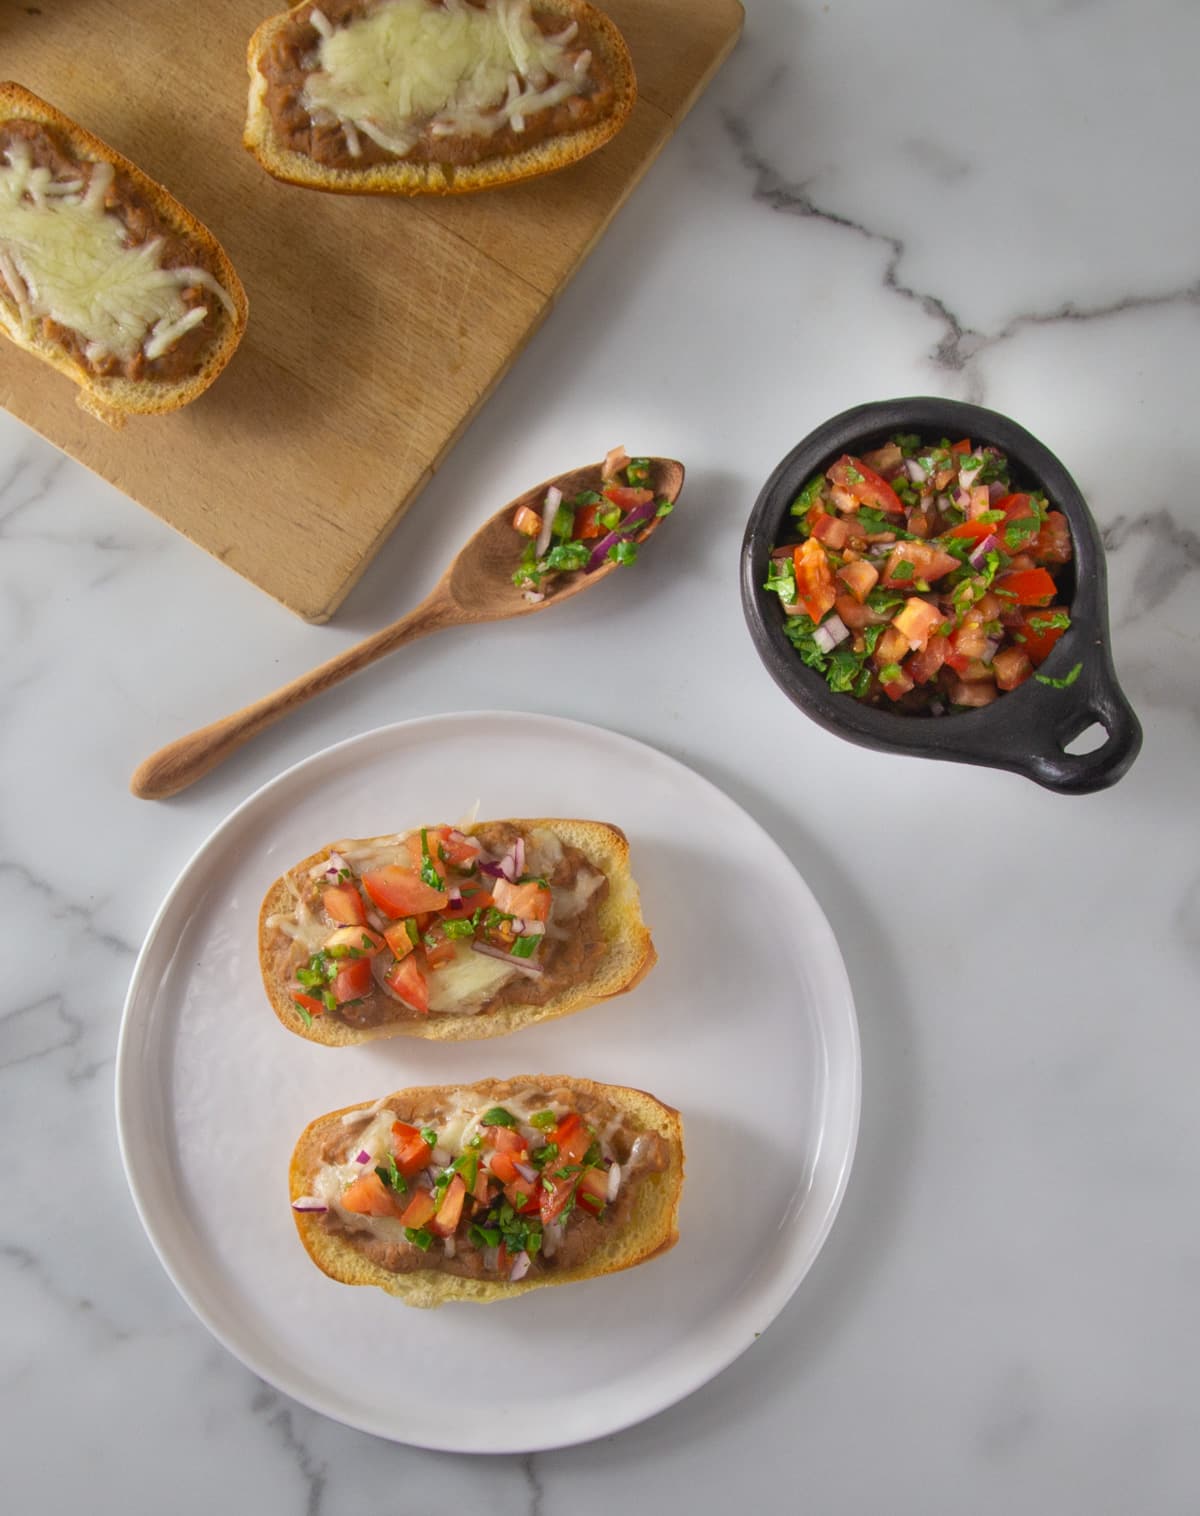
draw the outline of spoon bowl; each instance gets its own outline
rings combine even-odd
[[[161,799],[179,792],[207,773],[248,740],[292,710],[409,642],[451,626],[504,620],[543,611],[594,586],[620,565],[605,561],[595,569],[547,575],[543,598],[529,600],[513,580],[529,539],[511,525],[520,506],[540,512],[550,487],[557,487],[566,501],[601,484],[602,463],[572,469],[529,490],[497,511],[469,539],[423,602],[398,621],[243,709],[168,744],[143,762],[131,778],[130,789],[138,798]],[[674,459],[650,458],[649,482],[655,498],[675,502],[683,486],[684,467]],[[641,543],[658,527],[661,517],[653,516],[631,539]]]

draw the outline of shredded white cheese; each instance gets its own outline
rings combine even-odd
[[[303,102],[313,119],[335,119],[345,128],[350,155],[358,156],[360,133],[398,157],[410,152],[427,126],[432,136],[491,136],[506,123],[519,133],[531,115],[586,91],[590,53],[570,48],[579,30],[573,21],[556,36],[545,36],[534,21],[530,0],[488,0],[483,9],[460,0],[387,0],[336,30],[318,9],[308,15],[319,36],[315,68],[306,81]]]
[[[237,313],[229,295],[213,277],[200,267],[164,268],[161,264],[162,242],[158,237],[130,247],[127,230],[118,216],[104,208],[113,177],[113,166],[103,160],[94,164],[86,191],[80,178],[55,180],[46,166],[34,166],[28,144],[18,141],[5,150],[0,170],[0,294],[8,291],[15,311],[0,298],[0,322],[13,334],[29,335],[36,321],[47,317],[84,338],[86,355],[92,362],[109,355],[126,361],[142,349],[148,359],[160,358],[186,332],[207,318],[208,306],[187,307],[181,292],[197,285],[211,292],[232,316]]]

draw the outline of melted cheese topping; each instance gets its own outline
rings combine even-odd
[[[47,167],[33,165],[28,145],[19,141],[6,149],[0,169],[0,291],[6,288],[15,305],[15,315],[0,300],[0,321],[11,333],[31,334],[35,321],[47,317],[82,336],[89,361],[110,355],[128,361],[141,349],[149,360],[160,357],[186,332],[208,317],[208,306],[187,307],[181,295],[184,288],[200,286],[212,293],[231,315],[237,315],[232,300],[216,280],[203,269],[161,267],[162,240],[156,237],[136,246],[128,245],[128,231],[118,216],[105,209],[105,199],[114,177],[113,165],[103,161],[94,162],[86,189],[81,178],[55,180]]]
[[[458,940],[455,944],[456,959],[429,972],[427,977],[430,1012],[437,1013],[475,1014],[516,971],[500,960],[474,951],[468,942]]]
[[[545,36],[533,19],[530,0],[487,0],[482,10],[461,0],[384,0],[376,9],[335,30],[317,7],[309,18],[321,38],[303,99],[314,121],[336,120],[345,130],[350,155],[358,156],[358,132],[399,157],[411,151],[427,126],[432,136],[491,136],[503,125],[522,132],[526,117],[586,91],[590,52],[568,49],[578,30],[574,21],[556,36]]]

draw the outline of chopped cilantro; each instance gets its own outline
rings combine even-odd
[[[336,1011],[338,1007],[338,1001],[332,991],[327,989],[322,991],[321,998],[326,1008],[330,1011]]]
[[[551,1163],[558,1157],[558,1145],[552,1142],[532,1152],[530,1160],[533,1166],[542,1170],[547,1164]]]
[[[474,934],[474,926],[470,917],[458,920],[443,920],[442,924],[446,937],[452,940],[468,938]]]
[[[402,1194],[407,1193],[408,1185],[403,1175],[399,1170],[394,1158],[391,1154],[386,1154],[384,1165],[377,1166],[374,1171],[383,1183],[397,1193]]]
[[[1024,517],[1011,522],[1004,528],[1004,536],[1005,544],[1009,552],[1014,554],[1020,551],[1039,530],[1039,523],[1036,517]]]
[[[511,955],[524,959],[532,958],[541,940],[541,935],[522,935],[515,938],[511,949]]]
[[[664,498],[657,501],[656,513],[656,517],[664,517],[670,514],[674,508],[674,502]]]
[[[424,1141],[432,1148],[436,1147],[438,1143],[438,1133],[436,1129],[432,1127],[425,1127],[421,1129],[421,1135]]]
[[[807,483],[793,502],[790,508],[790,513],[795,516],[801,516],[807,513],[820,494],[825,481],[823,475],[817,475]]]
[[[560,505],[556,511],[552,526],[552,537],[558,540],[568,540],[572,537],[574,529],[574,511],[570,506]]]
[[[853,484],[863,482],[865,476],[850,464],[846,464],[843,471],[846,482]]]
[[[864,641],[866,654],[873,653],[880,637],[885,629],[885,624],[880,623],[863,628],[862,635]]]
[[[461,1154],[453,1163],[452,1168],[461,1175],[468,1191],[473,1190],[475,1185],[478,1173],[479,1157],[478,1150],[468,1150]]]
[[[420,832],[421,844],[421,861],[420,877],[423,882],[432,889],[441,891],[444,885],[444,881],[434,865],[429,849],[427,829],[422,828]]]
[[[469,1233],[470,1240],[481,1249],[498,1246],[500,1241],[500,1233],[498,1229],[487,1227],[475,1223],[470,1226]]]
[[[879,671],[879,678],[882,683],[890,683],[900,680],[903,676],[902,670],[898,664],[894,663],[890,663],[882,667]]]
[[[409,1242],[423,1251],[427,1251],[431,1245],[433,1238],[431,1232],[425,1228],[419,1228],[405,1227],[405,1237]]]
[[[609,548],[606,556],[611,560],[622,566],[630,566],[637,561],[638,551],[636,544],[629,541],[619,541]]]
[[[1071,624],[1070,615],[1063,610],[1053,612],[1043,612],[1030,616],[1029,625],[1037,631],[1043,633],[1052,629],[1067,629]]]
[[[899,447],[903,456],[908,457],[913,457],[921,446],[920,439],[917,434],[897,434],[891,439],[894,444]]]
[[[646,457],[645,458],[631,459],[625,470],[626,478],[628,485],[636,488],[645,487],[649,481],[650,462]]]
[[[480,1117],[480,1125],[491,1126],[513,1127],[517,1125],[516,1120],[506,1109],[497,1106],[491,1108]]]
[[[574,507],[599,504],[603,503],[604,497],[596,491],[590,490],[585,490],[576,495],[570,503]]]
[[[914,578],[915,568],[912,562],[901,558],[890,571],[890,578],[899,581],[906,581]]]
[[[792,557],[786,558],[772,558],[769,563],[768,576],[763,588],[778,594],[782,603],[788,605],[795,603],[797,590]]]
[[[414,947],[419,946],[421,941],[420,934],[415,918],[410,917],[405,919],[404,924],[406,933]]]
[[[570,541],[553,547],[540,562],[546,571],[576,571],[585,567],[591,554],[587,542]]]
[[[1082,667],[1082,662],[1077,662],[1066,675],[1060,678],[1056,678],[1038,673],[1034,675],[1035,679],[1044,685],[1060,689],[1067,688],[1073,685],[1079,677]]]
[[[556,1127],[558,1119],[552,1111],[546,1110],[532,1114],[529,1123],[540,1130],[552,1130]]]
[[[308,1009],[297,1001],[293,1001],[294,1007],[302,1019],[306,1027],[311,1029],[313,1022],[312,1016]]]
[[[839,647],[834,650],[830,657],[826,678],[830,688],[836,692],[848,692],[852,690],[861,668],[860,658],[849,648]]]
[[[889,616],[903,605],[906,596],[892,590],[879,588],[875,588],[868,595],[866,603],[869,608],[878,614]]]

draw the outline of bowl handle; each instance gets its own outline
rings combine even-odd
[[[1130,767],[1142,746],[1142,730],[1135,713],[1120,688],[1111,667],[1096,660],[1091,675],[1064,689],[1040,691],[1047,699],[1057,695],[1050,718],[1039,720],[1028,753],[1013,765],[1043,786],[1062,793],[1088,793],[1114,785]],[[1065,747],[1095,722],[1107,731],[1107,740],[1094,750],[1079,754],[1066,753]]]

